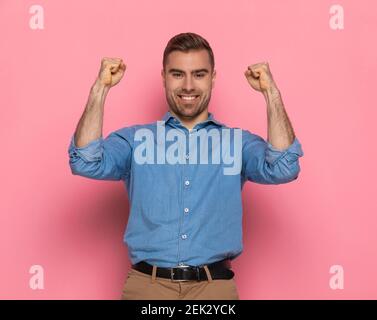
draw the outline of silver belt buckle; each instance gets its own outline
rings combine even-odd
[[[186,282],[191,280],[188,280],[182,279],[178,280],[174,279],[174,273],[173,269],[180,268],[182,268],[191,267],[187,265],[178,265],[178,266],[170,268],[171,277],[171,281],[174,282]]]

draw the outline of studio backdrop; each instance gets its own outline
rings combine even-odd
[[[223,124],[248,130],[267,139],[267,111],[263,95],[251,89],[244,76],[247,66],[267,61],[281,93],[285,107],[304,152],[300,162],[301,171],[297,180],[287,184],[268,185],[246,182],[243,191],[243,252],[232,264],[241,299],[377,299],[377,271],[376,138],[377,47],[374,39],[377,29],[376,0],[309,1],[297,0],[172,1],[123,1],[119,0],[73,1],[21,1],[1,0],[0,5],[0,117],[1,121],[0,292],[0,299],[119,299],[131,263],[123,239],[129,215],[129,201],[123,181],[100,181],[73,175],[69,166],[68,145],[86,104],[90,89],[96,78],[103,57],[120,57],[128,67],[121,82],[109,92],[105,105],[103,136],[123,127],[160,120],[168,109],[161,77],[163,51],[170,37],[182,32],[195,32],[209,41],[214,53],[217,76],[208,110]]]

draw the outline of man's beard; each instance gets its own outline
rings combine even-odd
[[[180,102],[178,97],[175,95],[174,97],[170,95],[166,96],[170,109],[179,117],[187,119],[193,119],[200,115],[202,112],[208,108],[209,103],[211,96],[211,91],[208,96],[204,96],[201,94],[198,101],[193,103],[186,103]]]

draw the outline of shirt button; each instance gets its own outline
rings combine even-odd
[[[187,180],[185,182],[186,187],[187,186],[191,183]]]
[[[184,211],[186,213],[190,212],[189,211],[189,208],[185,208]]]
[[[186,239],[188,237],[186,236],[188,235],[185,234],[181,235],[182,240],[183,239]]]

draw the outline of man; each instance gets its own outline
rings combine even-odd
[[[298,159],[303,153],[284,108],[280,93],[270,71],[268,63],[251,64],[245,72],[245,77],[252,88],[262,93],[266,99],[268,120],[268,141],[246,130],[228,127],[215,119],[208,109],[216,74],[213,53],[207,41],[196,33],[181,33],[172,38],[165,49],[163,59],[162,79],[169,110],[160,121],[127,127],[112,132],[106,139],[102,139],[103,108],[108,91],[121,80],[127,67],[120,58],[103,58],[98,77],[91,89],[87,105],[69,145],[70,165],[73,174],[95,179],[124,181],[130,199],[130,214],[124,238],[129,250],[132,265],[123,289],[122,299],[239,299],[230,262],[242,253],[242,205],[241,190],[246,181],[267,184],[287,183],[297,178],[300,170]]]

